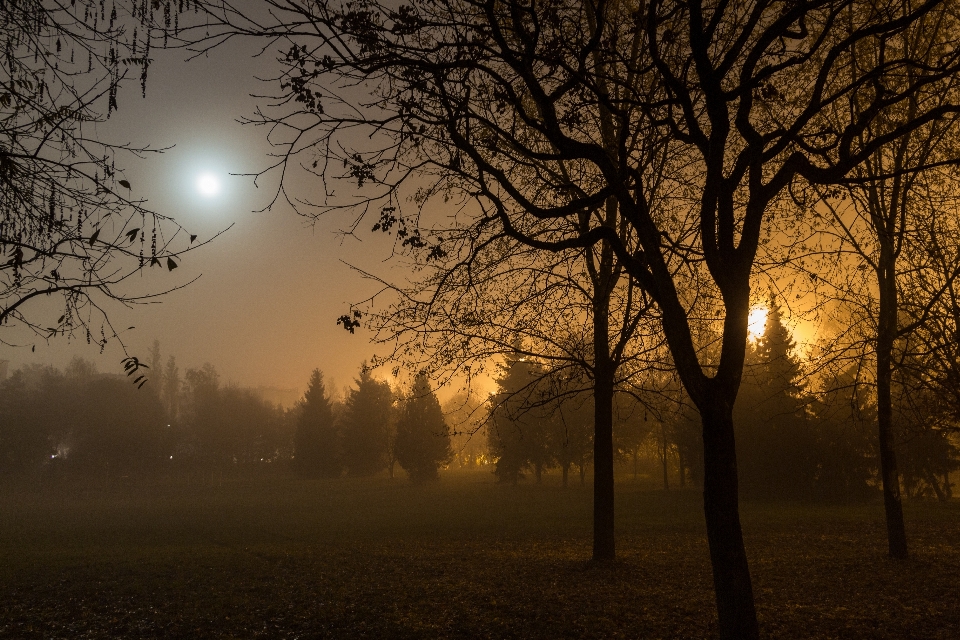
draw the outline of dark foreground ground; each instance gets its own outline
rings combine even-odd
[[[591,488],[544,486],[500,487],[487,474],[447,476],[436,486],[414,487],[401,480],[304,481],[286,478],[238,481],[97,486],[74,482],[27,491],[0,487],[0,638],[704,638],[716,634],[713,594],[699,499],[697,492],[653,492],[629,483],[618,485],[619,562],[610,567],[589,564]],[[743,505],[743,519],[763,635],[773,638],[960,638],[960,503],[906,505],[913,559],[900,563],[887,561],[880,504],[851,507]]]

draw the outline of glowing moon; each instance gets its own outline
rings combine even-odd
[[[764,333],[766,320],[768,312],[767,308],[763,307],[751,309],[748,318],[748,330],[750,339],[755,339],[759,337]]]
[[[196,187],[200,194],[205,197],[213,197],[219,193],[221,187],[219,179],[215,175],[208,173],[199,175],[196,182]]]

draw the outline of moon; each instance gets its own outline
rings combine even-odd
[[[220,192],[221,188],[220,180],[213,173],[204,173],[199,175],[196,181],[196,188],[202,196],[209,198],[215,196]]]

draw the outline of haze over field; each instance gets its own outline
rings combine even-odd
[[[960,637],[960,513],[955,495],[960,442],[960,0],[884,2],[513,0],[237,0],[73,0],[68,4],[6,0],[0,7],[0,472],[0,637],[708,637],[749,640],[765,637]]]

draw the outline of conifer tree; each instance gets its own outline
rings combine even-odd
[[[397,425],[395,447],[396,460],[414,482],[437,480],[440,467],[452,460],[452,452],[449,428],[444,419],[440,404],[425,373],[420,373],[415,378],[409,396],[403,400]]]
[[[867,499],[876,492],[871,485],[876,479],[877,469],[877,444],[875,431],[872,427],[876,424],[876,399],[857,379],[859,364],[853,364],[829,377],[825,382],[818,402],[814,406],[814,423],[817,435],[818,468],[815,490],[817,499],[835,502],[849,502]]]
[[[323,477],[338,477],[341,472],[340,454],[338,436],[335,426],[332,405],[325,391],[323,375],[319,369],[315,369],[311,374],[307,390],[298,407],[299,411],[294,441],[295,453],[295,465],[298,471],[305,475],[315,475]]]
[[[374,379],[364,363],[361,369],[360,377],[355,381],[357,386],[349,392],[341,424],[343,463],[348,474],[354,476],[368,476],[373,475],[387,468],[389,463],[390,427],[392,413],[393,393],[388,384]]]
[[[748,349],[747,361],[736,406],[737,426],[737,446],[742,482],[741,487],[745,494],[768,498],[799,498],[811,495],[816,473],[816,449],[814,433],[806,418],[804,392],[801,380],[802,372],[799,360],[794,353],[795,343],[784,321],[780,307],[772,293],[769,300],[764,332]]]
[[[536,363],[518,353],[513,353],[505,356],[505,362],[499,366],[501,374],[497,381],[499,391],[492,398],[492,418],[488,433],[488,445],[491,455],[496,461],[495,473],[499,481],[515,484],[532,465],[535,455],[536,437],[542,430],[539,423],[542,413],[537,405],[536,388],[540,372]]]

